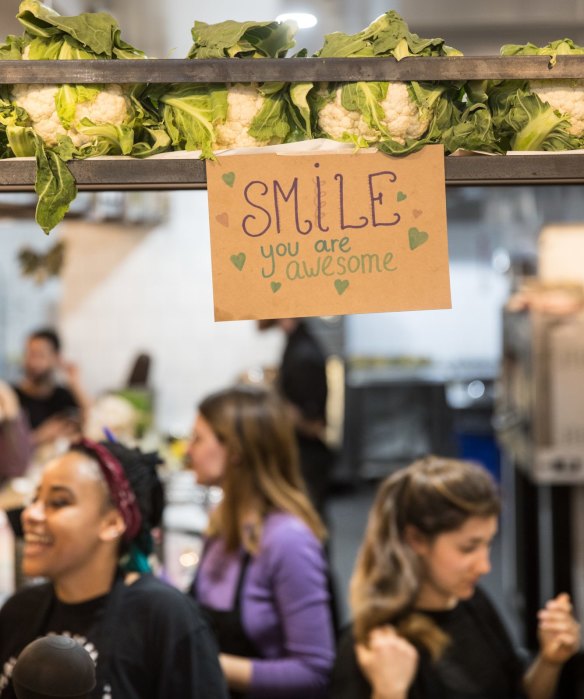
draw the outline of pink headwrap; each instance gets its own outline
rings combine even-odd
[[[128,542],[132,541],[141,529],[142,523],[142,516],[137,503],[135,494],[131,487],[120,461],[104,446],[91,440],[83,438],[74,445],[80,447],[91,455],[98,463],[105,479],[114,504],[121,514],[126,526],[123,539]]]

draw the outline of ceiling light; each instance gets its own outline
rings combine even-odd
[[[299,29],[313,28],[318,21],[315,15],[308,13],[285,13],[280,15],[276,19],[277,22],[295,22]]]

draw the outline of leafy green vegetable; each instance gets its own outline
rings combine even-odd
[[[45,148],[43,140],[37,137],[36,141],[37,147],[36,153],[37,177],[35,188],[38,198],[36,210],[36,220],[47,235],[63,218],[71,203],[75,199],[77,192],[75,180],[64,161],[54,152]]]
[[[382,82],[322,83],[307,95],[315,116],[313,127],[315,134],[353,143],[360,148],[376,143],[383,144],[383,150],[395,154],[406,154],[427,143],[439,141],[441,134],[436,126],[435,112],[440,101],[444,96],[453,101],[459,98],[460,84],[417,83]],[[435,56],[456,55],[461,53],[445,45],[443,39],[423,38],[409,31],[408,25],[398,13],[392,10],[382,15],[367,27],[353,35],[336,32],[326,36],[323,46],[315,55],[322,57],[393,57],[399,60],[408,56]],[[451,123],[441,124],[441,128],[448,128]]]
[[[46,232],[62,219],[76,193],[74,180],[66,164],[70,160],[111,154],[144,157],[170,148],[170,138],[164,129],[156,112],[144,106],[141,98],[145,86],[92,85],[20,85],[0,89],[0,156],[37,157],[37,220]],[[53,60],[140,59],[145,54],[123,41],[116,19],[105,13],[85,13],[75,16],[62,16],[37,0],[22,0],[17,17],[25,29],[23,37],[9,36],[0,47],[0,59]],[[51,102],[55,109],[51,115]]]
[[[303,140],[307,138],[312,138],[312,118],[308,95],[313,86],[312,83],[304,82],[306,83],[294,83],[289,86],[289,90],[287,98],[290,104],[289,114],[291,119],[291,131],[288,135],[288,141]]]
[[[324,45],[315,55],[323,57],[392,56],[399,60],[407,56],[421,55],[428,56],[461,55],[459,51],[445,45],[444,41],[438,38],[422,39],[416,34],[410,32],[407,24],[397,12],[392,10],[383,14],[367,27],[354,35],[349,35],[339,32],[326,35]]]
[[[15,157],[34,157],[36,153],[36,141],[34,132],[32,128],[27,126],[11,125],[6,128],[6,133],[10,149]]]
[[[584,101],[584,87],[581,81],[558,80],[551,78],[539,80],[495,80],[469,81],[465,87],[469,105],[484,104],[492,114],[493,130],[498,148],[503,151],[516,150],[540,150],[551,151],[581,148],[584,144],[584,124],[582,120],[582,105]],[[550,57],[550,66],[554,65],[558,55],[584,55],[584,48],[577,45],[570,39],[561,39],[540,47],[530,43],[523,45],[506,45],[501,48],[501,54],[506,56],[529,55],[546,55]]]
[[[176,84],[169,86],[160,86],[158,90],[160,94],[154,89],[149,93],[148,97],[154,104],[162,106],[162,118],[174,149],[191,150],[202,150],[202,157],[209,158],[213,157],[212,146],[215,139],[214,127],[218,123],[225,120],[227,113],[227,88],[223,85],[209,85]]]
[[[74,16],[62,16],[37,0],[22,0],[17,17],[30,37],[38,37],[51,41],[68,41],[72,40],[82,47],[96,58],[135,58],[144,57],[143,53],[121,40],[119,27],[115,19],[107,13],[84,13]]]
[[[210,25],[196,20],[191,32],[194,42],[188,54],[188,58],[214,58],[235,57],[246,58],[269,57],[276,58],[285,56],[288,50],[294,46],[294,29],[292,24],[276,22],[240,22],[230,20]]]
[[[148,93],[149,101],[160,114],[175,148],[190,150],[201,150],[203,158],[212,158],[214,149],[284,142],[288,139],[296,140],[310,128],[310,112],[306,97],[307,90],[298,89],[291,95],[288,85],[281,82],[268,82],[261,84],[184,84],[151,88]],[[192,29],[193,44],[188,54],[190,59],[227,58],[282,58],[294,44],[294,28],[291,24],[275,22],[237,22],[232,20],[210,25],[196,20]]]
[[[261,142],[268,142],[274,140],[280,142],[284,142],[291,129],[289,123],[287,109],[288,111],[288,104],[282,90],[274,93],[263,93],[260,88],[260,91],[265,97],[263,105],[252,121],[248,131],[249,135]]]
[[[554,41],[549,43],[545,46],[539,47],[531,43],[520,45],[508,44],[501,47],[500,51],[501,55],[507,56],[518,55],[547,55],[551,57],[550,64],[551,66],[555,65],[557,55],[580,55],[584,54],[584,47],[577,45],[571,39],[565,38],[563,39]]]
[[[12,35],[6,37],[4,42],[0,43],[0,60],[20,60],[23,48],[24,38]]]
[[[501,153],[502,151],[495,134],[491,112],[485,104],[477,103],[469,106],[461,113],[450,118],[450,124],[441,132],[441,141],[444,145],[446,153],[452,153],[459,149],[472,150],[477,150],[486,152]]]
[[[581,140],[571,135],[568,130],[570,125],[569,120],[562,116],[536,95],[530,92],[523,81],[503,81],[491,87],[489,94],[489,103],[493,117],[494,127],[503,150],[545,150],[550,151],[580,148]]]
[[[475,150],[498,151],[493,132],[490,111],[483,105],[476,105],[461,112],[461,103],[457,100],[453,100],[449,94],[444,92],[437,97],[433,109],[433,116],[425,136],[420,139],[405,139],[405,143],[399,143],[392,139],[386,139],[379,143],[378,149],[388,154],[403,156],[419,150],[425,145],[440,143],[444,145],[446,155],[460,149]]]

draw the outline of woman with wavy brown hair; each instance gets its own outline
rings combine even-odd
[[[335,657],[327,567],[323,544],[327,532],[310,502],[300,473],[292,420],[284,403],[273,393],[255,387],[236,387],[213,394],[200,403],[189,455],[198,480],[201,484],[221,486],[224,498],[211,515],[204,550],[192,591],[214,628],[221,652],[220,659],[232,696],[319,699],[327,696],[330,672]]]
[[[467,462],[430,456],[394,473],[382,483],[373,506],[351,583],[350,598],[354,624],[341,640],[330,694],[336,699],[492,699],[551,699],[563,665],[579,647],[579,629],[573,617],[569,597],[561,593],[539,613],[540,652],[528,670],[518,656],[496,611],[476,583],[490,570],[489,549],[496,532],[500,506],[497,488],[489,473],[479,466]]]

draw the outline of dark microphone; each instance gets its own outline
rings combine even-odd
[[[96,684],[95,673],[95,665],[89,653],[78,643],[68,636],[51,635],[35,640],[24,648],[13,668],[12,679],[14,689],[17,699],[51,699],[67,697],[69,699],[88,699]]]

